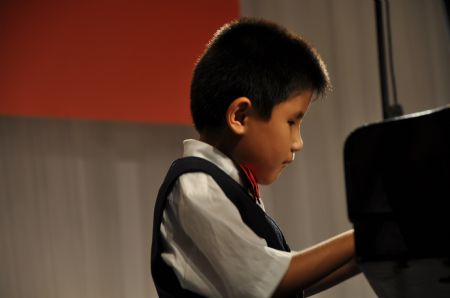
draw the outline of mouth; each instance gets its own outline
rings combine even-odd
[[[288,160],[286,162],[285,160],[282,164],[284,168],[285,167],[292,163],[293,160]]]
[[[285,166],[286,166],[293,162],[295,159],[295,154],[293,151],[291,158],[287,160],[282,163],[284,167]]]

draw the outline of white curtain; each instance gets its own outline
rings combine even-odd
[[[150,274],[150,248],[152,228],[153,207],[159,186],[172,160],[182,154],[181,140],[195,137],[193,128],[184,126],[88,121],[14,117],[0,117],[0,298],[92,298],[157,297]]]
[[[0,120],[0,297],[17,298],[72,298],[157,297],[151,280],[149,264],[153,205],[159,185],[171,161],[181,155],[181,140],[196,136],[194,129],[184,126],[12,117],[2,116]],[[366,122],[381,121],[381,111],[373,7],[372,1],[350,0],[301,0],[295,1],[249,0],[241,1],[242,15],[260,16],[276,21],[301,34],[317,47],[328,65],[335,89],[328,98],[314,103],[303,124],[305,147],[296,161],[275,184],[262,190],[269,213],[277,219],[294,249],[301,249],[351,227],[347,217],[342,162],[342,149],[345,138],[354,129]],[[393,36],[399,98],[407,113],[449,104],[450,88],[449,33],[446,26],[442,4],[439,0],[391,1]],[[375,296],[362,276],[317,296],[322,297],[371,297]]]

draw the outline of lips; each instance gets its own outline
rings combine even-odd
[[[295,160],[295,152],[292,152],[292,154],[291,158],[283,162],[283,165],[287,165],[291,163]]]

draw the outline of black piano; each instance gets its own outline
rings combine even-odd
[[[358,264],[378,297],[403,297],[408,298],[423,297],[450,298],[450,106],[440,108],[403,116],[363,126],[352,132],[346,141],[344,151],[344,164],[346,184],[348,215],[354,227],[356,253]]]

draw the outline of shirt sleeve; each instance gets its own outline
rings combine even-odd
[[[165,261],[173,267],[182,287],[204,295],[208,297],[270,297],[273,293],[288,267],[293,254],[268,247],[266,241],[255,234],[242,220],[238,210],[235,206],[227,197],[211,176],[203,173],[189,173],[181,176],[172,191],[165,212],[161,231],[166,243],[166,247],[162,256]]]

